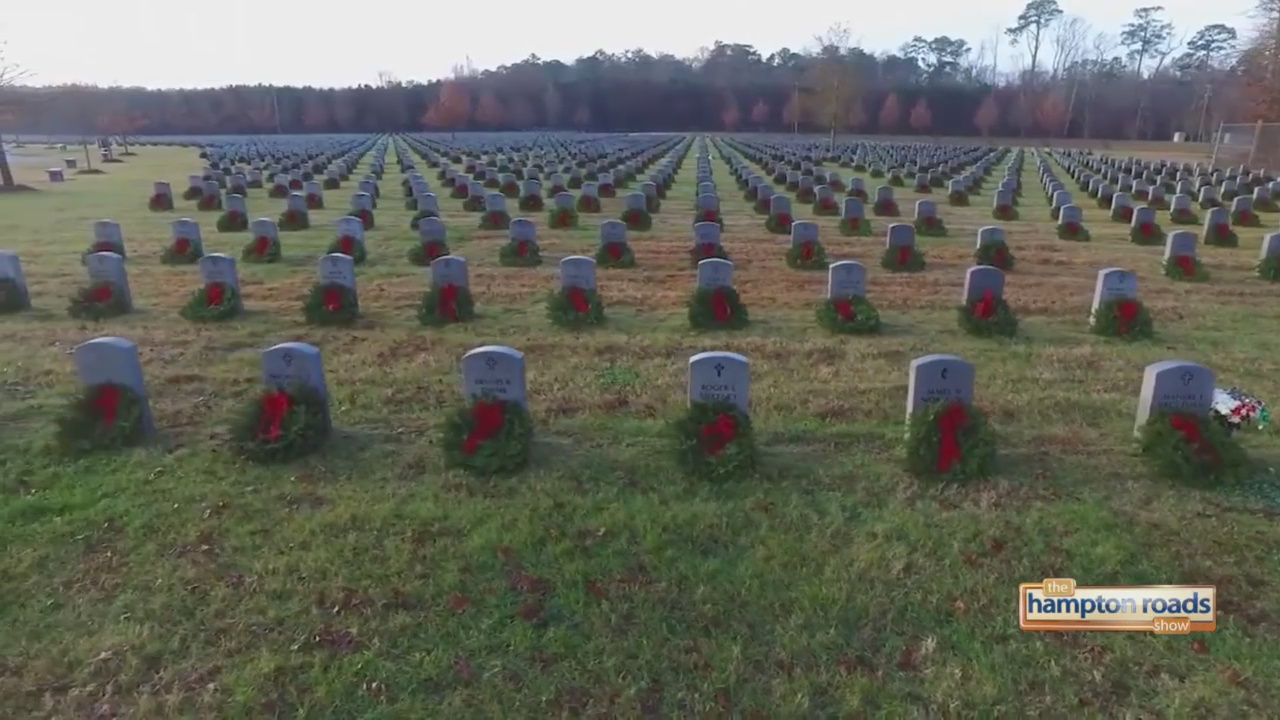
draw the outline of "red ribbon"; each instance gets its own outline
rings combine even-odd
[[[266,236],[260,236],[255,239],[254,253],[258,256],[263,256],[267,254],[270,248],[272,243],[270,238]]]
[[[1064,229],[1068,234],[1073,235],[1077,234],[1080,228],[1079,224],[1074,221],[1070,221],[1064,224]]]
[[[355,244],[355,239],[348,235],[343,235],[338,242],[338,249],[340,253],[350,256],[354,256]]]
[[[991,318],[995,312],[996,304],[992,289],[987,289],[982,296],[973,306],[972,311],[974,317],[981,320],[986,320]]]
[[[424,251],[427,257],[433,260],[443,255],[443,247],[441,243],[434,241],[430,241],[424,245]]]
[[[813,243],[803,243],[800,247],[800,251],[799,255],[801,260],[805,261],[809,261],[813,259],[815,254],[815,249]]]
[[[1175,262],[1185,277],[1194,277],[1196,273],[1195,258],[1189,255],[1181,255],[1175,257]]]
[[[905,267],[911,262],[913,246],[905,245],[898,248],[897,259],[897,265]]]
[[[728,322],[732,316],[732,309],[728,301],[723,288],[716,288],[712,293],[710,298],[713,312],[717,322],[724,323]]]
[[[1153,225],[1150,223],[1141,223],[1139,226],[1139,230],[1141,234],[1145,237],[1149,237],[1153,233],[1154,229]]]
[[[718,213],[713,210],[704,210],[702,216],[702,221],[709,222],[716,222]]]
[[[924,227],[932,229],[936,223],[936,217],[932,216],[924,216],[923,220]]]
[[[710,455],[718,455],[736,438],[737,426],[736,418],[730,414],[721,414],[700,429],[700,440],[705,452]]]
[[[1215,233],[1218,239],[1225,240],[1229,238],[1232,231],[1229,224],[1223,223],[1215,226]]]
[[[458,287],[452,284],[447,284],[442,287],[438,296],[437,314],[450,320],[455,321],[459,320],[458,311],[456,307],[456,302],[459,292]]]
[[[517,256],[523,258],[527,256],[529,252],[528,242],[523,240],[517,242],[515,248]]]
[[[575,312],[580,315],[584,315],[588,313],[590,309],[588,298],[584,289],[577,287],[571,287],[565,290],[566,297]]]
[[[285,390],[267,392],[263,394],[260,401],[260,412],[258,430],[258,439],[274,442],[281,436],[283,423],[292,405],[292,398]]]
[[[114,385],[102,385],[97,388],[92,401],[93,407],[102,425],[108,428],[114,426],[117,419],[119,407],[122,397],[121,389]]]
[[[1243,210],[1238,213],[1238,221],[1242,224],[1249,224],[1252,220],[1252,215],[1250,211],[1246,210]]]
[[[997,267],[1003,268],[1007,263],[1007,251],[1003,248],[997,248],[993,253],[993,261]]]
[[[90,293],[89,301],[95,303],[105,303],[110,302],[113,298],[113,290],[110,285],[105,283],[95,286]]]
[[[480,445],[496,437],[505,425],[505,408],[502,403],[479,400],[474,405],[471,412],[472,428],[464,440],[462,451],[464,455],[472,455],[478,450]]]
[[[613,260],[620,260],[623,256],[624,245],[621,243],[610,243],[605,246],[607,255]]]
[[[1139,306],[1136,301],[1129,299],[1120,300],[1116,305],[1116,314],[1118,325],[1118,330],[1120,335],[1127,335],[1131,324],[1137,319],[1139,312]]]
[[[174,252],[179,255],[185,255],[191,250],[191,241],[184,237],[179,237],[174,240],[173,247]]]
[[[101,242],[95,243],[93,247],[93,252],[116,252],[116,248],[112,243],[105,241]]]
[[[779,213],[775,218],[776,222],[780,225],[784,227],[788,227],[792,224],[793,220],[789,214],[785,213]]]
[[[856,217],[851,217],[846,219],[851,229],[858,229],[860,226],[860,218]]]
[[[226,286],[222,283],[212,283],[206,286],[205,291],[206,303],[207,307],[216,307],[221,306],[225,298]]]
[[[708,243],[703,243],[698,246],[699,252],[702,257],[707,258],[713,257],[716,253],[717,247],[715,243],[706,242]]]
[[[343,306],[343,293],[341,289],[336,287],[328,287],[323,291],[322,302],[323,306],[328,312],[335,313],[340,311]]]
[[[937,419],[940,436],[937,467],[938,474],[947,474],[955,464],[962,460],[962,455],[958,434],[967,422],[967,413],[963,403],[956,402],[949,405],[941,413]]]
[[[1196,453],[1212,458],[1216,458],[1216,451],[1201,434],[1198,420],[1194,416],[1183,413],[1177,413],[1170,416],[1170,426],[1182,435],[1184,441],[1191,446]]]
[[[850,300],[846,299],[841,299],[833,301],[833,307],[843,322],[851,322],[856,319],[856,313]]]

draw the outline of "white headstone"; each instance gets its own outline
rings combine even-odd
[[[744,413],[749,412],[749,399],[750,379],[748,358],[735,353],[714,351],[698,353],[689,359],[688,372],[688,399],[690,404],[697,403],[728,402]]]
[[[73,356],[80,382],[85,387],[110,383],[124,386],[136,393],[140,399],[142,431],[145,436],[154,435],[156,429],[145,385],[137,346],[129,340],[118,337],[99,337],[80,344],[73,349]]]
[[[1138,299],[1138,289],[1137,276],[1133,272],[1120,268],[1113,268],[1101,269],[1097,274],[1091,310],[1091,323],[1099,307],[1108,302],[1123,299]]]
[[[451,285],[463,288],[469,287],[469,274],[466,259],[460,256],[446,255],[437,258],[431,262],[430,267],[431,282],[433,286],[440,287]]]
[[[337,253],[331,253],[322,256],[319,260],[318,267],[318,276],[322,284],[336,283],[356,291],[356,280],[354,259],[348,255]]]
[[[733,265],[731,261],[719,258],[711,258],[700,261],[697,265],[697,288],[733,287]]]
[[[316,391],[324,400],[326,425],[330,423],[329,408],[329,398],[320,350],[309,344],[298,342],[285,342],[274,346],[262,352],[261,362],[263,382],[267,387],[276,390],[285,390],[299,386],[307,387]]]
[[[10,251],[0,251],[0,278],[12,280],[16,286],[16,291],[19,295],[18,304],[20,308],[25,309],[30,307],[29,292],[18,255]]]
[[[1172,258],[1182,256],[1196,257],[1198,241],[1196,233],[1185,230],[1180,230],[1169,233],[1166,239],[1163,257],[1166,261]]]
[[[989,291],[995,299],[1002,299],[1005,281],[1005,273],[997,267],[983,265],[970,267],[966,272],[962,298],[962,302],[966,305],[982,298]]]
[[[626,243],[627,239],[626,224],[621,221],[611,219],[601,223],[599,227],[599,241],[601,245],[605,245],[615,243]]]
[[[908,418],[917,410],[928,404],[957,401],[967,405],[972,403],[974,395],[975,369],[973,365],[957,356],[945,354],[931,354],[913,359],[909,367],[908,394],[906,412]]]
[[[124,259],[115,253],[105,252],[98,252],[85,256],[85,265],[88,276],[91,282],[107,282],[115,284],[117,289],[123,294],[123,302],[126,309],[133,310],[132,299]]]
[[[198,262],[198,267],[204,284],[221,283],[226,285],[236,291],[236,300],[238,309],[243,307],[242,300],[239,293],[240,289],[236,262],[233,257],[223,254],[213,253],[201,257]]]
[[[829,265],[828,274],[827,299],[834,299],[846,298],[852,296],[865,297],[866,291],[866,269],[864,265],[856,261],[840,261]]]
[[[512,348],[503,346],[482,346],[467,352],[463,357],[461,363],[464,397],[471,401],[487,396],[493,399],[514,402],[527,407],[526,372],[524,354]]]
[[[1198,416],[1206,416],[1211,408],[1215,386],[1214,373],[1202,365],[1180,360],[1165,360],[1148,365],[1144,370],[1135,423],[1135,434],[1140,434],[1142,428],[1153,414],[1163,411],[1188,413]]]
[[[559,265],[560,285],[562,289],[573,287],[589,290],[596,290],[596,263],[593,258],[581,256],[568,256],[561,260]]]

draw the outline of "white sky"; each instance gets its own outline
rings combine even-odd
[[[409,0],[381,3],[348,3],[331,0],[109,0],[5,0],[0,16],[0,41],[8,40],[7,57],[33,73],[32,83],[56,84],[73,82],[171,87],[203,87],[245,83],[341,86],[375,82],[378,71],[425,82],[445,75],[468,56],[479,70],[517,61],[531,54],[568,61],[599,49],[618,51],[637,47],[687,56],[717,40],[753,44],[765,54],[784,46],[799,50],[811,44],[813,35],[835,22],[847,23],[864,48],[873,51],[893,50],[914,35],[964,37],[974,47],[1012,22],[1026,0],[919,0],[909,3],[781,3],[764,1],[604,0],[592,12],[581,2],[522,0]],[[1167,16],[1182,33],[1217,21],[1243,29],[1252,0],[1163,0]],[[1116,32],[1135,7],[1163,1],[1125,2],[1111,0],[1060,0],[1066,13],[1083,17],[1096,28]],[[1013,51],[1005,44],[1000,53],[1002,68]],[[479,29],[485,17],[493,18],[490,28]]]

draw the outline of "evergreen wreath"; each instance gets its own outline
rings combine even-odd
[[[349,235],[344,235],[337,238],[331,242],[326,251],[329,254],[340,254],[345,255],[353,259],[354,264],[361,264],[365,262],[367,258],[367,252],[364,243]]]
[[[326,177],[322,182],[322,190],[336,190],[341,188],[341,182],[338,178]]]
[[[571,208],[554,208],[548,214],[547,226],[552,229],[562,229],[577,228],[579,220],[577,211]]]
[[[218,195],[202,195],[197,202],[197,210],[204,212],[218,211],[223,209],[222,195]]]
[[[321,210],[326,209],[322,195],[315,193],[306,193],[304,200],[308,210]]]
[[[971,335],[982,337],[1012,337],[1016,335],[1018,323],[1016,316],[1003,298],[998,298],[988,289],[981,297],[957,308],[958,324]]]
[[[902,245],[894,247],[887,247],[882,255],[881,262],[882,267],[892,272],[919,272],[925,270],[926,264],[924,256],[912,245]]]
[[[15,278],[0,278],[0,314],[16,313],[27,308],[29,304],[28,294],[22,286],[18,284]]]
[[[536,193],[522,196],[518,202],[518,207],[521,212],[529,213],[532,212],[541,212],[544,208],[544,203],[541,195]]]
[[[602,324],[605,320],[604,305],[597,290],[577,287],[568,287],[551,293],[547,300],[548,316],[553,324],[563,327],[580,327]]]
[[[416,316],[420,324],[429,327],[439,327],[447,324],[469,322],[475,318],[474,301],[468,287],[451,284],[438,286],[433,284],[424,294]]]
[[[71,400],[58,418],[54,444],[63,454],[75,456],[92,452],[137,446],[144,438],[143,411],[142,399],[133,389],[117,383],[102,383],[84,388],[80,394]]]
[[[673,423],[670,429],[677,461],[688,475],[697,479],[713,482],[729,481],[745,477],[755,470],[759,461],[759,453],[749,416],[731,402],[692,402],[685,414]]]
[[[297,384],[287,388],[267,389],[247,405],[233,424],[231,431],[232,443],[240,455],[253,462],[262,463],[286,462],[308,455],[321,447],[330,434],[331,430],[326,401],[317,389],[304,384]]]
[[[713,288],[697,288],[692,295],[688,307],[688,319],[691,327],[698,329],[741,329],[749,325],[749,312],[741,300],[735,288],[721,286]]]
[[[769,215],[771,211],[771,200],[768,198],[758,198],[753,205],[753,212],[758,215]]]
[[[185,201],[199,200],[203,195],[203,189],[200,187],[194,186],[190,186],[182,193],[182,199]]]
[[[1016,259],[1010,251],[1006,242],[1000,241],[983,244],[976,249],[974,255],[976,264],[995,267],[1003,271],[1008,272],[1014,268]]]
[[[1184,413],[1162,411],[1152,415],[1139,432],[1139,448],[1157,476],[1193,485],[1208,486],[1238,479],[1250,465],[1248,456],[1231,436],[1228,430],[1209,416],[1200,416]]]
[[[302,231],[310,228],[309,213],[297,210],[287,210],[279,216],[278,224],[279,230],[284,231]]]
[[[216,222],[216,230],[221,233],[236,232],[242,232],[248,230],[249,224],[247,216],[239,211],[229,210],[220,215]]]
[[[281,248],[278,238],[273,238],[265,235],[256,237],[244,246],[241,253],[241,259],[246,262],[259,263],[275,263],[281,258]]]
[[[438,240],[430,240],[423,242],[416,242],[408,249],[408,259],[411,264],[422,267],[427,266],[436,259],[450,254],[450,250],[446,242]]]
[[[460,469],[479,475],[494,475],[514,473],[526,467],[529,461],[533,434],[532,420],[524,406],[517,402],[483,397],[475,400],[468,406],[456,409],[443,423],[442,436],[446,466]]]
[[[827,299],[817,307],[816,315],[819,325],[832,332],[843,334],[871,334],[879,332],[881,328],[881,320],[878,310],[862,296],[851,296],[843,298],[835,298]]]
[[[110,282],[95,282],[84,288],[71,298],[68,308],[68,315],[75,319],[98,321],[128,313],[125,296],[120,287]]]
[[[599,246],[595,255],[596,262],[599,267],[625,269],[635,267],[635,255],[627,242],[611,242]]]
[[[215,282],[207,284],[193,292],[180,313],[181,317],[194,322],[217,321],[227,320],[236,316],[240,310],[238,293],[234,287],[226,283]]]
[[[1102,303],[1093,314],[1091,331],[1101,336],[1132,340],[1149,339],[1154,335],[1153,320],[1141,301],[1129,298],[1119,298]]]
[[[539,246],[534,242],[526,240],[510,240],[499,249],[499,259],[500,265],[511,267],[529,267],[541,265],[542,261]]]
[[[1191,208],[1181,208],[1172,211],[1170,214],[1170,221],[1175,224],[1188,225],[1194,225],[1200,222],[1199,217]]]
[[[926,216],[915,219],[914,224],[917,234],[928,237],[944,237],[948,235],[948,230],[941,218],[936,216]]]
[[[1190,255],[1180,255],[1171,257],[1163,263],[1164,274],[1168,278],[1181,281],[1201,282],[1209,280],[1209,273],[1197,257]]]
[[[634,209],[627,209],[621,214],[620,219],[630,231],[649,231],[652,227],[652,217],[646,210]]]
[[[374,229],[376,225],[373,211],[366,209],[361,209],[348,212],[346,217],[352,217],[360,219],[363,227],[366,231]]]
[[[992,208],[991,215],[993,219],[1005,221],[1013,221],[1019,219],[1019,214],[1017,208],[1012,205],[1000,205]]]
[[[793,269],[806,270],[824,270],[828,268],[829,264],[824,246],[818,241],[808,241],[789,247],[786,254],[786,261],[788,266]]]
[[[417,231],[422,220],[433,217],[439,218],[438,212],[430,210],[421,210],[415,212],[415,214],[411,217],[409,229],[413,231]]]
[[[1229,223],[1221,223],[1205,229],[1202,240],[1205,245],[1210,245],[1218,247],[1231,248],[1238,247],[1239,239],[1237,234]]]
[[[1091,240],[1091,234],[1081,223],[1074,221],[1069,221],[1058,223],[1056,227],[1058,239],[1082,242],[1087,242]]]
[[[696,269],[698,263],[703,260],[712,259],[729,259],[729,256],[721,243],[704,242],[702,243],[697,243],[689,250],[692,266]]]
[[[166,193],[156,193],[149,198],[148,205],[148,209],[153,212],[173,211],[174,207],[173,197]]]
[[[980,409],[957,401],[928,404],[912,413],[908,423],[905,453],[907,470],[917,477],[952,482],[957,482],[985,478],[993,470],[997,454],[997,443],[986,416]]]
[[[203,255],[202,245],[184,237],[174,238],[162,253],[162,263],[167,265],[190,264],[196,263]]]
[[[123,244],[108,240],[98,241],[92,244],[89,250],[84,253],[86,255],[104,252],[113,253],[119,255],[123,258],[127,257]]]
[[[767,231],[773,234],[790,234],[794,217],[787,213],[779,213],[775,215],[771,213],[766,219],[765,223],[765,227]]]
[[[599,213],[601,210],[601,204],[599,198],[583,195],[578,198],[575,205],[575,209],[580,213]]]
[[[1261,217],[1255,212],[1248,209],[1236,211],[1231,212],[1231,224],[1234,226],[1249,227],[1261,227]]]
[[[484,212],[477,227],[482,230],[504,230],[509,229],[511,218],[507,212],[495,210]]]
[[[1122,206],[1111,207],[1110,218],[1113,222],[1131,224],[1134,212],[1133,206],[1122,205]]]
[[[1261,278],[1273,282],[1280,281],[1280,256],[1272,255],[1259,262],[1256,267],[1256,273]]]
[[[970,203],[968,193],[961,191],[949,193],[948,198],[949,205],[960,207],[968,206]]]
[[[358,302],[355,290],[339,283],[317,283],[312,288],[304,304],[304,317],[308,323],[316,325],[339,325],[348,324],[355,320],[359,313]]]
[[[839,225],[839,230],[842,236],[849,237],[871,235],[873,231],[871,223],[865,217],[861,218],[857,217],[850,217],[846,218],[842,218]]]
[[[1138,245],[1147,246],[1160,245],[1165,242],[1165,232],[1155,223],[1140,223],[1131,227],[1130,232],[1130,238],[1131,242]]]

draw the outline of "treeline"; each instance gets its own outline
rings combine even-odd
[[[1275,44],[1218,24],[1185,33],[1164,17],[1161,7],[1139,8],[1117,34],[1097,31],[1063,11],[1056,0],[1031,0],[1002,36],[975,44],[952,37],[914,38],[896,52],[874,56],[852,45],[848,30],[837,26],[816,39],[815,49],[803,52],[784,48],[766,55],[750,45],[718,42],[692,59],[634,50],[616,54],[600,51],[569,63],[538,58],[479,72],[459,67],[450,79],[424,84],[384,76],[379,84],[340,89],[255,86],[176,90],[81,86],[11,89],[4,129],[10,132],[65,134],[124,134],[297,133],[551,128],[593,131],[694,131],[727,130],[872,132],[902,134],[1168,139],[1176,130],[1207,137],[1219,121],[1247,121],[1280,110],[1280,78],[1275,77]],[[1017,72],[1000,72],[1013,44],[1021,54]],[[1277,15],[1270,26],[1280,28],[1280,1],[1260,0],[1262,8]]]

